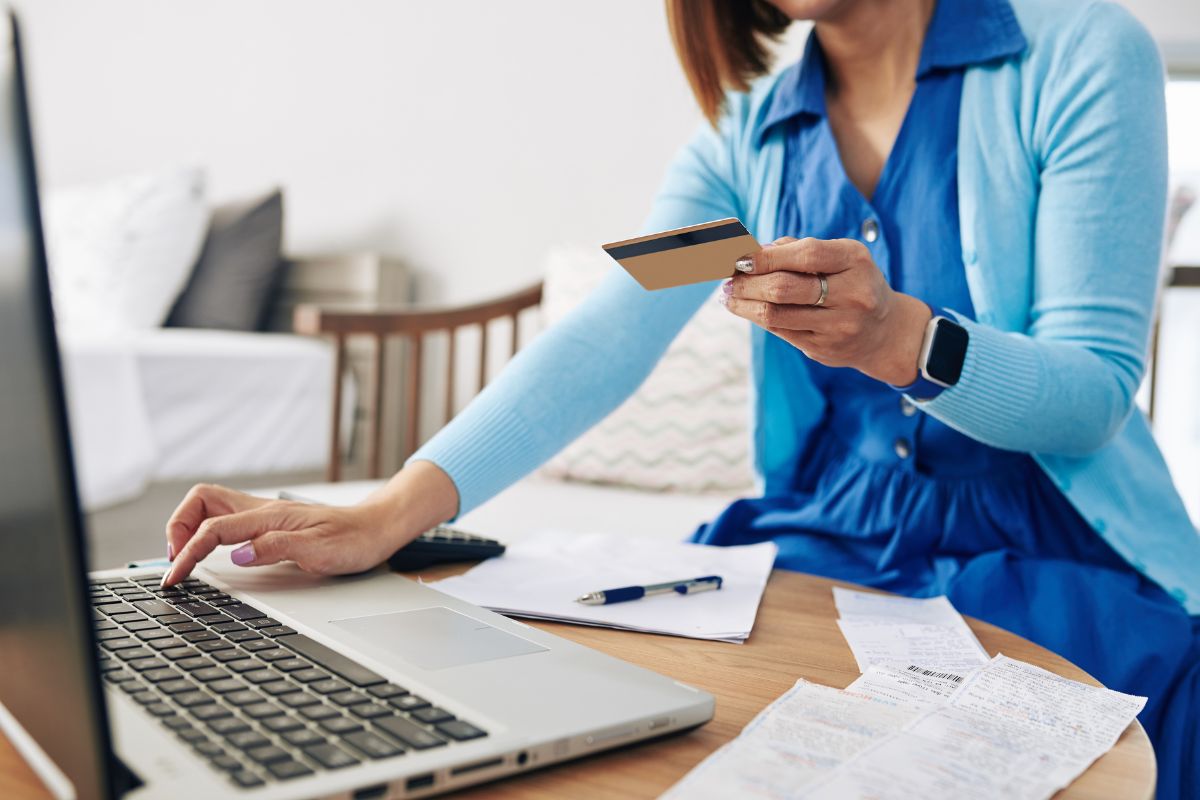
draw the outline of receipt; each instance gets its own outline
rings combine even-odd
[[[972,675],[946,701],[916,718],[899,731],[872,744],[809,787],[801,796],[830,800],[854,797],[868,797],[885,800],[919,797],[950,797],[968,800],[1043,800],[1066,786],[1112,746],[1144,706],[1146,699],[1062,678],[1032,665],[1000,656]]]
[[[874,698],[926,709],[940,704],[960,690],[966,678],[975,671],[959,673],[928,669],[914,664],[904,669],[876,666],[870,666],[862,676],[848,686],[845,691]]]
[[[824,775],[875,742],[902,727],[920,713],[920,708],[882,697],[850,693],[802,680],[760,713],[737,738],[716,751],[665,794],[663,798],[754,798],[771,799],[794,796],[801,786]]]
[[[862,673],[873,665],[904,667],[914,664],[948,671],[968,671],[987,663],[989,657],[961,616],[945,597],[919,599],[867,593],[834,588],[835,604],[841,617],[837,622]]]

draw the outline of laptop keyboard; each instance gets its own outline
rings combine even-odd
[[[91,580],[91,598],[103,679],[120,688],[235,785],[248,788],[419,751],[484,737],[488,733],[318,642],[294,631],[258,610],[194,578],[172,588],[159,589],[160,575]]]

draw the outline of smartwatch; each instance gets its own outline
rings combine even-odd
[[[933,315],[926,327],[918,362],[918,376],[914,382],[906,386],[892,388],[917,400],[931,400],[945,389],[955,385],[961,376],[969,342],[969,332],[944,310],[933,310]]]

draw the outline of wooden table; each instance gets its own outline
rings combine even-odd
[[[633,798],[658,796],[720,745],[735,737],[761,709],[792,686],[798,677],[842,689],[860,675],[837,625],[831,589],[836,582],[792,572],[776,571],[770,579],[752,636],[745,645],[737,645],[554,623],[534,622],[538,627],[709,691],[717,698],[715,719],[697,730],[564,764],[460,793],[461,798]],[[1139,800],[1152,799],[1156,780],[1156,760],[1150,743],[1139,722],[1133,722],[1114,747],[1057,797],[1066,800],[1133,798]],[[1089,675],[1052,652],[987,623],[967,620],[989,654],[1003,653],[1073,679],[1096,684]],[[44,798],[49,796],[5,739],[0,735],[0,798]],[[462,566],[425,571],[420,576],[430,581],[463,571]]]

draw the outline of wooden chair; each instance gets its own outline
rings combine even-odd
[[[341,416],[342,412],[341,379],[345,369],[347,340],[355,336],[368,336],[374,339],[374,357],[368,384],[370,393],[368,434],[368,477],[379,479],[381,466],[385,375],[385,342],[392,337],[401,337],[408,343],[404,385],[406,401],[402,455],[406,457],[419,447],[419,426],[422,395],[423,348],[424,338],[431,333],[448,333],[448,348],[446,356],[444,417],[447,422],[454,414],[456,371],[456,334],[461,328],[475,326],[480,329],[478,377],[478,392],[487,384],[488,325],[495,320],[507,317],[511,322],[511,355],[519,349],[519,316],[523,310],[540,305],[543,285],[539,283],[515,293],[489,301],[460,307],[434,308],[370,309],[303,304],[296,307],[294,314],[294,330],[301,334],[333,337],[335,346],[334,377],[329,461],[327,468],[327,481],[336,482],[342,478]]]

